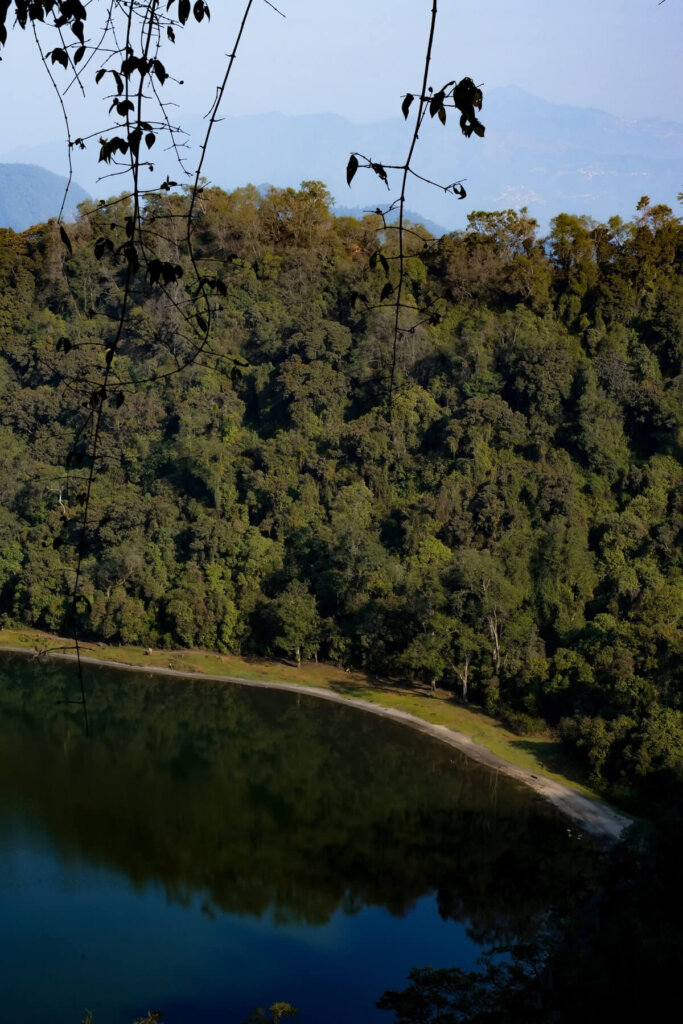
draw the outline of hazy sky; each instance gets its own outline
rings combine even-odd
[[[683,85],[680,56],[683,37],[683,4],[678,0],[603,0],[480,0],[439,0],[439,14],[431,80],[434,85],[469,75],[486,88],[514,84],[552,101],[601,108],[625,118],[660,116],[683,121]],[[262,0],[255,1],[224,113],[233,114],[275,111],[291,114],[334,111],[354,120],[371,120],[398,115],[402,93],[418,90],[429,21],[431,0],[344,0],[335,4],[318,0],[276,0],[287,17],[282,18]],[[28,35],[13,32],[0,64],[2,91],[0,151],[61,136],[59,111]],[[174,88],[174,97],[190,115],[204,111],[210,104],[225,52],[231,49],[241,5],[213,0],[211,22],[187,27],[182,43],[166,56],[167,68],[186,80],[183,88]],[[79,103],[73,89],[77,134],[86,132],[87,122],[78,120]],[[93,96],[103,92],[92,84]],[[91,129],[103,126],[90,120]]]

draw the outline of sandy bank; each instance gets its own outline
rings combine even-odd
[[[82,663],[108,668],[174,677],[197,681],[227,682],[254,687],[284,690],[346,705],[407,725],[448,745],[480,763],[523,783],[550,802],[575,822],[577,826],[599,842],[609,844],[618,840],[622,833],[633,821],[602,801],[584,795],[561,783],[512,764],[465,735],[442,725],[433,724],[406,712],[322,689],[293,683],[255,680],[235,676],[185,672],[176,669],[152,666],[139,666],[88,656],[81,656]],[[35,649],[3,646],[0,650],[35,657],[49,657],[70,661],[76,661],[76,655],[62,652],[39,651]]]

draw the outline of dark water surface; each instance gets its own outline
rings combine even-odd
[[[74,666],[3,655],[0,659],[0,1004],[3,1019],[16,1024],[79,1024],[88,1008],[95,1024],[127,1024],[150,1009],[163,1009],[165,1024],[240,1024],[254,1007],[285,999],[299,1007],[299,1024],[391,1024],[391,1016],[373,1008],[384,989],[402,987],[411,966],[472,966],[483,947],[527,934],[550,906],[569,906],[590,886],[596,863],[591,848],[568,835],[567,823],[531,793],[404,726],[342,706],[288,693],[87,668],[92,735],[84,737],[79,707],[56,703],[78,693]]]

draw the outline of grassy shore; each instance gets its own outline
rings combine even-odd
[[[468,737],[515,766],[556,781],[587,795],[592,795],[564,750],[560,741],[547,732],[520,737],[489,716],[463,704],[449,692],[437,690],[435,694],[418,684],[412,686],[371,677],[361,672],[343,670],[328,664],[307,662],[299,668],[283,662],[249,659],[198,650],[156,650],[149,654],[144,648],[83,642],[81,648],[83,653],[101,660],[143,669],[151,668],[172,669],[188,675],[229,676],[242,679],[304,686],[333,692],[342,697],[360,699],[383,707],[408,713],[430,724],[443,726]],[[72,641],[39,631],[27,629],[0,629],[0,647],[73,653]]]

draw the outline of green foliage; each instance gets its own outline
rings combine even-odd
[[[243,1024],[278,1024],[283,1018],[287,1018],[295,1016],[300,1011],[287,1002],[280,1001],[272,1004],[267,1012],[260,1007],[254,1010]]]
[[[320,623],[316,607],[315,598],[301,581],[295,579],[290,582],[274,603],[277,636],[274,643],[287,655],[294,655],[299,666],[302,655],[308,656],[317,651],[319,643]]]
[[[322,184],[305,181],[300,190],[206,189],[195,214],[198,245],[217,254],[212,359],[182,374],[173,374],[182,355],[174,306],[162,305],[149,275],[136,291],[129,330],[115,357],[121,389],[104,413],[82,570],[81,628],[94,639],[154,646],[190,646],[300,658],[318,657],[447,688],[524,727],[540,718],[560,729],[597,785],[621,791],[679,773],[683,599],[683,375],[680,318],[683,307],[683,229],[669,209],[642,204],[632,224],[559,216],[544,242],[525,211],[471,214],[468,229],[408,254],[406,280],[420,304],[439,312],[402,339],[389,420],[382,386],[391,357],[392,324],[377,303],[397,252],[391,231],[378,248],[375,217],[334,219]],[[87,386],[92,347],[111,331],[107,317],[121,302],[124,272],[107,245],[93,258],[93,238],[123,239],[130,209],[122,202],[105,215],[90,206],[69,233],[70,257],[53,223],[20,235],[0,231],[0,528],[0,621],[67,630],[66,584],[71,577],[89,448],[77,433],[93,397]],[[183,238],[170,230],[160,267],[180,268],[168,285],[181,303],[197,288]],[[144,217],[171,225],[189,198],[166,195],[151,198]]]

